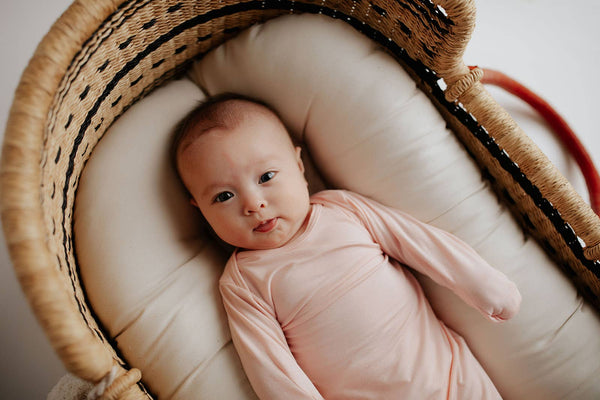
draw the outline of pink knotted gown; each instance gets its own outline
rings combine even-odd
[[[500,395],[462,338],[437,319],[416,279],[398,261],[411,267],[452,290],[466,302],[494,321],[508,319],[518,311],[521,298],[516,286],[503,274],[490,266],[470,247],[452,235],[364,197],[345,191],[323,191],[311,197],[312,208],[305,230],[293,240],[282,247],[270,250],[236,251],[230,258],[220,281],[220,287],[235,347],[254,390],[261,399],[371,399],[375,400],[396,399],[499,399]]]

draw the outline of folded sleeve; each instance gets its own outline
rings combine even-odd
[[[290,350],[282,330],[271,307],[262,299],[256,295],[241,281],[242,277],[231,270],[235,270],[235,261],[230,260],[220,283],[220,289],[228,320],[233,342],[252,387],[261,400],[280,399],[324,399],[299,366]]]
[[[455,236],[445,231],[422,222],[403,212],[380,204],[363,196],[348,191],[325,191],[316,196],[317,201],[333,203],[354,214],[366,228],[385,253],[406,265],[429,277],[437,283],[450,289],[468,304],[479,311],[491,321],[500,322],[511,318],[519,311],[521,296],[515,284],[502,273],[488,264],[475,250]]]

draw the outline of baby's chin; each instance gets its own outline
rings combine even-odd
[[[283,232],[279,232],[275,231],[268,234],[262,233],[254,233],[255,239],[249,242],[241,243],[237,248],[244,250],[271,250],[275,249],[280,248],[291,242],[295,238],[299,235],[296,231],[292,234]]]
[[[239,250],[244,251],[248,251],[269,250],[273,250],[284,246],[287,242],[283,242],[285,243],[263,243],[259,244],[255,243],[236,246]]]
[[[253,243],[243,247],[240,247],[249,250],[271,250],[283,247],[290,242],[295,235],[291,237],[271,238],[267,238],[253,242]]]

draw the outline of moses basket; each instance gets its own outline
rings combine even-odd
[[[82,288],[73,241],[73,209],[80,176],[87,159],[112,123],[137,101],[186,70],[190,63],[247,27],[284,14],[299,13],[322,14],[345,22],[384,47],[408,72],[429,97],[476,162],[501,199],[527,231],[536,238],[556,264],[571,278],[589,302],[600,308],[600,220],[503,109],[495,103],[479,81],[483,71],[466,67],[461,58],[475,24],[474,0],[247,0],[163,0],[76,0],[43,38],[22,77],[12,105],[2,152],[1,179],[2,222],[16,274],[39,321],[68,371],[90,382],[100,382],[116,364],[118,378],[105,394],[105,398],[152,398],[145,389],[138,370],[123,359],[99,324]]]

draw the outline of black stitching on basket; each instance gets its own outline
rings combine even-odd
[[[99,72],[103,72],[106,69],[110,62],[111,61],[107,59],[101,66],[97,68],[98,73]]]
[[[430,18],[429,22],[430,22],[437,31],[443,35],[446,35],[450,33],[450,31],[442,26],[435,18]],[[440,12],[439,13],[440,15],[444,15]],[[450,25],[454,25],[452,22]],[[453,21],[449,20],[447,20],[451,22]]]
[[[84,100],[88,94],[91,86],[87,85],[79,96],[80,100]]]
[[[402,32],[405,33],[408,38],[410,38],[412,37],[412,33],[411,29],[400,20],[397,20],[396,22]]]
[[[165,62],[165,59],[162,59],[157,62],[153,64],[151,68],[153,69],[157,68]]]
[[[73,114],[69,114],[66,124],[64,125],[64,129],[67,129],[70,125],[72,121],[73,117]]]
[[[130,83],[130,87],[132,87],[138,83],[142,79],[143,75],[140,75],[139,77]]]
[[[121,51],[122,50],[129,46],[129,45],[135,37],[135,35],[131,36],[126,40],[127,41],[120,43],[118,47]]]
[[[112,34],[115,30],[121,26],[139,10],[150,4],[150,1],[135,1],[125,1],[118,6],[115,13],[105,19],[96,32],[101,32],[100,41],[94,45],[94,49],[99,49]],[[68,181],[73,173],[74,167],[73,162],[77,148],[79,147],[83,139],[79,134],[73,141],[73,150],[70,155],[69,164],[65,174],[66,180],[63,187],[62,212],[62,228],[63,248],[65,251],[65,262],[68,270],[73,291],[77,291],[78,280],[73,276],[72,269],[78,269],[77,262],[72,268],[69,258],[70,241],[71,237],[66,234],[66,213]],[[72,63],[76,61],[74,73],[69,76],[68,84],[64,87],[69,88],[71,83],[76,81],[83,68],[91,58],[91,56],[79,61],[80,50],[73,58]],[[101,334],[97,329],[93,329],[100,341],[104,343],[108,341],[121,360],[124,358],[119,354],[118,347],[115,341]],[[113,18],[116,13],[120,13],[127,8],[134,11],[126,13],[117,25],[111,24]],[[82,318],[88,326],[91,326],[89,319],[85,313],[81,312],[82,308],[82,300],[76,297],[76,301]],[[69,89],[58,94],[59,100],[56,108],[59,108],[62,104]],[[91,36],[81,45],[81,49],[86,48],[92,40],[99,36]],[[57,261],[59,270],[63,270],[63,264],[61,258],[57,255]],[[91,309],[90,312],[93,320],[100,324],[99,319]],[[146,393],[148,393],[139,381],[138,386]],[[73,256],[76,260],[76,249],[73,249]],[[108,64],[107,60],[103,65],[103,70]],[[87,127],[91,123],[91,119],[87,121]],[[91,117],[89,111],[86,117]],[[84,287],[80,286],[81,290],[85,291]],[[79,133],[83,132],[79,126]],[[47,159],[46,157],[43,162],[45,164]]]
[[[99,130],[104,121],[104,119],[102,116],[100,123],[94,127],[94,130],[97,131]]]
[[[212,38],[213,35],[211,34],[207,34],[207,35],[200,37],[198,37],[197,42],[200,42],[205,41]]]
[[[427,45],[423,43],[422,47],[425,53],[430,57],[435,57],[435,52],[430,49],[429,49]]]
[[[412,5],[412,7],[405,3],[395,3],[400,5],[414,16],[418,18],[424,25],[432,27],[440,34],[445,35],[449,33],[449,30],[443,27],[437,19],[439,19],[445,24],[450,25],[454,25],[453,21],[446,16],[429,1],[416,0],[405,0]]]
[[[178,3],[168,8],[167,12],[170,13],[176,12],[177,11],[181,9],[183,5],[182,3]]]
[[[419,16],[419,14],[415,11],[407,4],[403,2],[397,2],[395,3],[399,5],[403,8],[412,14],[413,16],[418,18]]]
[[[179,54],[186,50],[187,49],[187,45],[183,45],[176,49],[174,54]]]
[[[81,49],[86,48],[90,42],[99,36],[101,39],[94,45],[94,49],[98,49],[112,36],[113,32],[125,23],[138,11],[150,3],[150,1],[141,2],[139,1],[125,1],[117,8],[116,13],[130,6],[133,11],[125,14],[117,25],[111,25],[114,14],[106,18],[102,23],[96,32],[96,34],[91,36],[81,45]],[[83,60],[79,60],[76,64],[75,74],[69,75],[69,82],[74,82],[78,78],[80,73],[87,64],[91,57],[87,57]],[[68,91],[63,90],[59,96],[60,99],[55,108],[60,108]],[[75,54],[72,60],[72,66],[74,62],[80,56],[82,49]],[[109,63],[108,59],[101,67],[103,71]],[[68,88],[69,84],[64,86]]]
[[[111,103],[111,107],[115,107],[120,101],[122,99],[122,95],[120,95],[115,101]]]
[[[372,7],[377,13],[383,17],[387,15],[387,14],[386,10],[374,4],[371,4]]]
[[[57,153],[55,157],[55,160],[54,161],[56,165],[59,161],[61,154],[61,147],[59,146]]]
[[[152,27],[156,24],[157,21],[155,17],[154,19],[153,19],[149,21],[144,24],[143,23],[142,29],[145,30],[146,30]]]
[[[54,199],[56,192],[56,185],[54,181],[52,187],[51,199]]]

